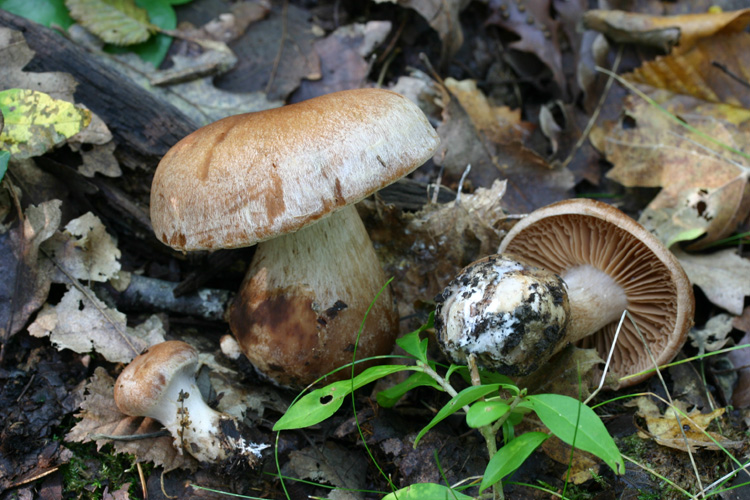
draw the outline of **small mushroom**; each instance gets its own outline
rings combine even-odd
[[[246,464],[253,467],[266,445],[247,441],[245,427],[233,417],[210,408],[204,401],[196,384],[195,375],[198,368],[198,353],[193,347],[183,341],[167,341],[153,346],[137,357],[124,369],[115,382],[114,401],[119,410],[126,415],[149,417],[158,421],[173,435],[175,445],[181,454],[183,449],[201,462],[219,465]]]
[[[567,331],[558,346],[548,351],[545,346],[526,347],[525,354],[532,358],[520,363],[518,369],[511,367],[504,369],[508,373],[522,374],[522,368],[539,366],[551,355],[569,343],[576,343],[583,347],[595,347],[603,358],[608,355],[620,317],[625,309],[631,313],[657,363],[662,364],[670,361],[682,347],[693,320],[694,300],[691,284],[675,257],[660,241],[627,215],[606,203],[585,199],[577,199],[556,203],[534,211],[515,225],[502,242],[499,252],[515,254],[526,263],[559,276],[565,281],[570,309]],[[612,357],[611,371],[618,377],[635,374],[653,366],[646,347],[630,321],[625,321]],[[501,352],[517,349],[522,340],[508,336],[513,343],[494,347]],[[650,376],[646,374],[621,381],[620,388],[637,383]],[[461,273],[467,283],[471,283],[473,263]]]
[[[370,304],[386,280],[370,240],[353,204],[411,172],[431,157],[439,143],[438,136],[418,107],[401,95],[386,90],[364,89],[333,93],[280,108],[225,118],[194,132],[177,143],[160,162],[152,183],[151,216],[156,235],[166,244],[181,250],[231,248],[259,244],[242,287],[228,311],[229,324],[242,350],[259,371],[284,386],[302,387],[351,360],[357,333]],[[390,353],[398,329],[397,314],[390,289],[386,289],[369,313],[359,342],[358,358]]]

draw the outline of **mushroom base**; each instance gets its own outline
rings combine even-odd
[[[398,318],[390,289],[386,288],[367,314],[368,308],[386,281],[366,230],[354,207],[348,206],[317,223],[292,233],[259,244],[253,261],[240,291],[229,310],[229,324],[243,352],[261,374],[286,387],[301,388],[352,360],[358,332],[363,319],[367,316],[357,350],[357,359],[391,353],[398,330]],[[345,369],[332,376],[333,381],[350,375],[350,370]]]

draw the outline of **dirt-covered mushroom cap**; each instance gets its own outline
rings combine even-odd
[[[198,368],[198,353],[191,345],[180,341],[166,341],[151,347],[132,361],[123,371],[115,382],[114,401],[119,410],[127,415],[149,417],[161,422],[174,438],[174,445],[181,453],[183,449],[202,462],[215,465],[232,467],[237,465],[252,466],[256,464],[262,450],[268,446],[249,442],[246,438],[248,433],[245,427],[233,417],[214,410],[205,403],[195,382],[195,374]]]
[[[480,366],[509,375],[525,375],[535,370],[551,356],[564,336],[570,311],[564,281],[555,274],[520,262],[515,255],[492,255],[474,262],[463,269],[438,298],[435,319],[436,336],[443,351],[454,363],[465,364],[469,355],[474,354]]]
[[[630,217],[610,205],[589,199],[575,199],[561,202],[536,210],[517,223],[502,242],[499,251],[516,253],[526,262],[560,275],[568,286],[571,311],[568,339],[584,347],[596,347],[602,357],[606,357],[612,344],[618,321],[626,308],[633,316],[657,362],[662,364],[670,361],[682,347],[693,320],[694,300],[691,284],[675,257],[660,241]],[[611,369],[614,375],[621,377],[654,367],[644,346],[630,320],[625,322],[614,352]],[[645,379],[649,374],[623,380],[620,386],[632,385]]]
[[[367,316],[357,352],[360,358],[390,353],[398,330],[398,317],[390,288],[385,290],[368,314],[368,307],[386,280],[368,235],[353,204],[413,171],[433,155],[440,139],[420,109],[407,98],[385,89],[361,89],[334,93],[275,109],[226,118],[195,131],[175,145],[159,163],[152,186],[151,215],[155,233],[164,243],[181,250],[228,248],[259,244],[243,284],[228,313],[229,324],[241,348],[260,373],[287,387],[301,388],[351,360],[360,323]]]

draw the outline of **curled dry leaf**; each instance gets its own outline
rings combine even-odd
[[[750,111],[722,104],[710,104],[685,96],[679,96],[663,91],[653,91],[651,96],[665,108],[703,134],[694,133],[677,124],[657,108],[639,98],[629,96],[625,102],[623,118],[606,128],[605,134],[598,146],[615,166],[606,176],[628,187],[663,187],[638,220],[669,246],[678,241],[691,240],[704,234],[701,239],[691,245],[690,249],[699,249],[732,233],[750,210],[750,192],[746,178],[750,172],[750,161],[742,155],[722,148],[714,140],[741,151],[746,149],[750,136]]]
[[[722,34],[742,32],[750,21],[750,8],[737,11],[678,15],[674,16],[658,16],[614,10],[590,10],[584,14],[583,21],[586,28],[601,32],[618,43],[634,43],[658,48],[666,52],[672,50],[672,54],[682,54],[688,51],[700,40]]]
[[[703,414],[697,409],[687,411],[687,404],[675,400],[676,409],[668,408],[662,416],[657,406],[650,398],[643,396],[636,399],[633,404],[638,406],[637,415],[645,419],[648,431],[639,430],[639,436],[643,438],[651,438],[661,445],[684,451],[690,451],[694,452],[698,449],[706,449],[717,450],[722,449],[715,443],[717,442],[724,448],[737,448],[744,444],[740,441],[732,441],[712,431],[705,430],[713,420],[724,414],[726,408],[718,408],[709,413]]]
[[[732,323],[734,318],[727,314],[723,313],[710,318],[706,323],[703,328],[692,328],[689,334],[692,346],[698,348],[698,355],[701,356],[707,352],[713,352],[722,348],[732,339],[727,336],[731,333],[733,327]]]
[[[163,428],[158,422],[149,418],[127,416],[120,412],[114,402],[114,379],[108,375],[104,368],[98,366],[93,375],[82,389],[83,400],[76,417],[80,419],[65,437],[67,442],[84,442],[95,441],[98,449],[111,442],[117,452],[133,454],[138,462],[152,462],[157,466],[163,466],[166,471],[181,468],[195,470],[199,463],[187,453],[181,454],[173,445],[173,438],[169,435],[147,439],[120,441],[112,441],[100,435],[135,435],[157,432]]]

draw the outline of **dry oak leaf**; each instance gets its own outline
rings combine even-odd
[[[682,54],[690,50],[699,40],[721,34],[742,32],[750,22],[750,8],[737,11],[678,15],[674,16],[658,16],[614,10],[590,10],[584,14],[583,20],[585,28],[599,31],[619,43],[633,43],[655,47],[667,52],[671,50],[673,55]]]
[[[677,124],[657,108],[639,98],[629,96],[624,103],[623,117],[600,134],[598,147],[615,166],[606,176],[628,187],[663,187],[640,217],[639,222],[653,232],[667,245],[705,235],[702,239],[692,244],[689,249],[702,248],[732,233],[750,210],[750,192],[747,181],[750,170],[750,161],[745,156],[723,148],[709,139],[713,139],[742,152],[746,151],[750,136],[750,111],[728,105],[707,103],[685,96],[678,96],[666,91],[651,90],[651,97],[669,111],[705,135],[699,135]]]
[[[632,404],[638,406],[637,415],[645,419],[648,431],[639,430],[639,436],[643,438],[651,438],[661,445],[684,451],[702,449],[720,450],[720,445],[725,448],[738,448],[744,444],[740,441],[730,441],[716,433],[706,430],[710,423],[725,412],[725,408],[718,408],[709,413],[703,414],[697,409],[688,412],[686,404],[675,400],[676,409],[669,407],[662,416],[657,406],[650,398],[643,396],[636,399]]]
[[[735,315],[742,314],[745,297],[750,295],[750,261],[738,255],[734,249],[728,249],[708,254],[689,254],[675,248],[674,253],[687,275],[691,283],[701,288],[709,300],[716,305]]]
[[[647,84],[656,88],[666,89],[678,94],[689,95],[709,102],[724,103],[750,109],[750,94],[747,87],[747,76],[750,72],[750,34],[746,32],[734,33],[721,33],[712,37],[700,40],[689,51],[659,57],[646,63],[623,77],[633,82]]]
[[[488,6],[490,11],[486,24],[498,26],[517,35],[520,39],[509,44],[509,48],[533,54],[551,71],[555,81],[562,92],[566,94],[567,88],[559,42],[559,22],[551,17],[551,0],[489,0]]]
[[[197,469],[198,461],[188,454],[182,454],[173,444],[173,438],[169,435],[147,439],[121,441],[117,440],[113,441],[103,436],[137,435],[157,432],[162,429],[161,423],[149,418],[128,416],[121,413],[114,403],[114,379],[108,375],[104,368],[96,367],[94,374],[83,388],[83,400],[76,417],[80,419],[64,439],[69,442],[84,442],[95,441],[98,449],[111,441],[117,453],[128,453],[134,455],[138,462],[152,462],[157,466],[163,466],[166,472],[177,468]]]

